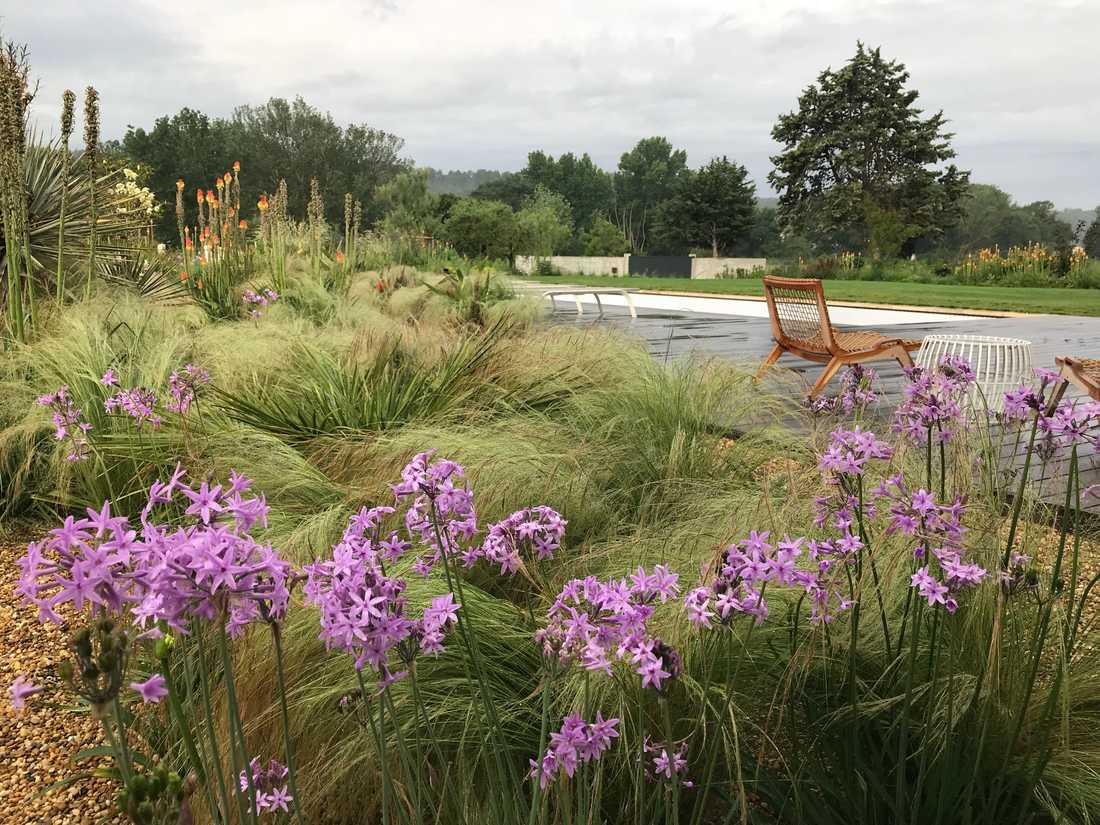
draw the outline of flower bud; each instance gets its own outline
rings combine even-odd
[[[175,643],[174,637],[170,635],[166,634],[156,642],[155,652],[158,659],[167,659]]]
[[[138,774],[133,776],[130,782],[129,787],[130,792],[134,799],[139,802],[146,799],[149,794],[150,787],[148,779],[143,774]]]

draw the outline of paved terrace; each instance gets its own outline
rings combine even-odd
[[[553,315],[553,322],[581,326],[607,324],[624,329],[642,339],[654,357],[670,361],[690,354],[724,357],[755,369],[773,346],[765,302],[719,298],[704,302],[680,300],[679,310],[674,296],[654,297],[647,293],[636,296],[638,318],[631,319],[621,299],[614,301],[603,295],[604,315],[599,319],[594,302],[584,304],[584,314],[579,316],[572,301],[557,301]],[[846,309],[829,303],[834,326],[840,329],[872,329],[890,337],[918,339],[930,334],[985,335],[1020,338],[1032,342],[1032,361],[1034,366],[1054,369],[1056,355],[1100,356],[1100,318],[1045,315],[993,317],[954,314],[952,310],[907,312],[894,309]],[[890,405],[900,400],[904,375],[895,360],[873,362]],[[1064,499],[1065,468],[1052,461],[1038,490],[1043,499],[1057,505]],[[785,354],[776,365],[798,374],[809,388],[823,367]],[[1100,453],[1091,449],[1081,459],[1083,486],[1100,483]],[[1087,510],[1100,513],[1100,498],[1086,501]],[[721,312],[686,309],[694,305],[718,308]],[[1005,455],[1006,462],[1018,463],[1020,456]],[[1081,395],[1071,385],[1066,397]],[[836,378],[827,391],[836,391]],[[542,285],[531,290],[541,294]],[[735,311],[753,314],[726,314]]]

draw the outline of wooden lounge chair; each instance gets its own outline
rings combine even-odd
[[[1067,382],[1073,383],[1095,400],[1100,400],[1100,359],[1083,359],[1067,356],[1056,357],[1056,362],[1059,367],[1063,383],[1058,393],[1059,398],[1064,391]]]
[[[775,345],[756,374],[758,379],[774,364],[783,353],[788,352],[810,361],[827,364],[824,371],[809,392],[811,398],[816,396],[843,366],[867,361],[894,358],[905,368],[914,365],[909,352],[920,347],[920,341],[891,338],[869,331],[844,332],[835,330],[831,325],[821,282],[815,279],[792,279],[764,277],[764,287]]]

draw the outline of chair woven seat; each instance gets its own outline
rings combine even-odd
[[[1073,383],[1079,387],[1095,400],[1100,400],[1100,359],[1079,358],[1068,356],[1061,356],[1056,358],[1056,362],[1061,368],[1061,376],[1064,381]]]
[[[909,351],[919,348],[920,341],[892,338],[873,331],[842,332],[832,328],[821,282],[814,279],[791,279],[764,277],[764,285],[775,346],[758,371],[757,377],[762,376],[783,353],[788,352],[808,360],[826,364],[825,370],[809,392],[810,397],[815,397],[842,366],[882,358],[894,358],[904,367],[913,366]]]
[[[910,349],[919,348],[921,341],[889,338],[876,332],[841,332],[834,330],[832,335],[841,348],[852,354],[863,352],[875,351],[885,345],[901,345]]]

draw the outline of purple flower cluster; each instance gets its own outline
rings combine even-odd
[[[827,450],[819,456],[819,468],[825,475],[840,476],[863,476],[870,460],[885,460],[893,456],[893,449],[870,431],[864,431],[857,425],[852,431],[838,429],[833,432]]]
[[[377,528],[384,517],[394,512],[393,508],[384,507],[362,511],[350,521],[339,543],[334,546],[331,559],[306,566],[305,599],[320,609],[321,637],[329,649],[342,649],[354,655],[357,671],[366,665],[381,673],[388,682],[405,674],[391,674],[388,665],[390,654],[395,651],[408,662],[417,652],[440,653],[447,627],[457,623],[459,606],[451,593],[435,597],[419,621],[406,616],[405,580],[385,575],[384,561],[388,554],[393,559],[395,536],[384,542],[377,539]]]
[[[559,549],[567,522],[554,510],[543,505],[515,512],[505,519],[490,526],[481,546],[469,548],[463,555],[464,564],[471,568],[480,557],[499,565],[502,573],[515,573],[522,564],[521,551],[533,553],[538,560],[551,559],[554,552]]]
[[[261,309],[267,307],[279,299],[279,294],[270,288],[266,288],[258,291],[259,292],[248,289],[244,290],[242,294],[242,301],[249,309],[249,315],[253,318],[259,318],[261,315]]]
[[[729,624],[736,615],[751,615],[757,625],[762,624],[770,613],[765,594],[768,587],[794,587],[804,590],[811,598],[811,618],[815,623],[833,621],[833,602],[839,602],[841,609],[847,609],[847,602],[840,599],[833,573],[837,560],[851,557],[859,547],[846,547],[844,542],[818,542],[801,537],[793,539],[786,537],[775,544],[769,543],[769,533],[752,531],[748,538],[727,548],[711,581],[690,591],[685,597],[684,604],[688,619],[697,627],[710,628],[716,616],[722,624]],[[804,548],[809,551],[807,556],[817,564],[817,573],[797,567]]]
[[[591,723],[585,723],[578,712],[564,718],[560,731],[550,734],[550,745],[539,761],[530,760],[531,770],[530,777],[538,777],[541,789],[545,789],[562,771],[572,779],[578,765],[599,759],[611,745],[613,739],[618,737],[618,719],[603,719],[602,714],[597,713],[596,720]]]
[[[402,471],[400,483],[392,487],[396,500],[413,499],[405,514],[405,525],[410,534],[425,544],[430,550],[417,559],[414,569],[422,575],[428,575],[445,552],[452,557],[463,543],[470,540],[477,533],[477,521],[472,495],[466,484],[464,469],[455,462],[443,459],[430,462],[435,450],[417,454]]]
[[[259,815],[266,812],[289,811],[288,804],[294,799],[288,792],[287,780],[289,773],[288,769],[273,758],[266,767],[261,767],[258,757],[250,760],[248,773],[241,771],[239,775],[239,785],[241,794],[247,796],[251,794],[250,787],[255,790],[255,813]],[[252,775],[250,783],[248,774]]]
[[[542,645],[545,655],[563,666],[577,661],[587,670],[602,670],[610,675],[613,661],[628,658],[642,679],[642,686],[660,690],[665,680],[676,677],[683,671],[680,657],[671,647],[649,634],[647,623],[654,611],[654,603],[668,601],[679,594],[678,576],[662,565],[657,565],[650,574],[640,567],[627,579],[601,582],[594,577],[572,580],[567,583],[548,611],[546,627],[536,632],[536,641]]]
[[[1050,395],[1060,380],[1058,374],[1046,369],[1036,369],[1035,373],[1039,383],[1037,387],[1026,384],[1005,393],[1003,406],[1002,419],[1008,423],[1018,424],[1026,419],[1034,419],[1037,430],[1035,452],[1043,460],[1049,460],[1062,450],[1080,444],[1098,444],[1098,438],[1093,430],[1100,413],[1100,403],[1089,400],[1072,399],[1062,400],[1052,409],[1053,402]]]
[[[207,370],[189,363],[184,367],[183,372],[174,370],[169,377],[168,386],[171,399],[166,404],[166,408],[170,411],[185,415],[195,399],[200,387],[209,384],[210,378]]]
[[[248,624],[260,619],[281,619],[288,605],[291,568],[270,545],[257,543],[249,533],[254,524],[266,525],[268,508],[264,497],[245,497],[252,481],[233,472],[226,487],[202,482],[197,489],[182,483],[183,471],[179,466],[168,483],[154,482],[142,515],[142,540],[135,549],[134,567],[141,578],[145,592],[142,601],[132,611],[141,624],[163,621],[184,632],[191,617],[213,620],[226,616],[226,630],[233,636],[239,635]],[[171,527],[155,523],[150,515],[158,505],[172,505],[178,496],[189,520]]]
[[[849,367],[841,377],[841,391],[835,396],[820,396],[804,401],[805,407],[815,415],[828,415],[842,412],[847,415],[862,413],[867,407],[875,405],[879,398],[876,386],[878,375],[875,369],[856,364]]]
[[[949,441],[958,429],[965,424],[963,405],[975,379],[975,373],[968,362],[956,356],[945,355],[932,370],[917,367],[907,368],[906,373],[910,380],[904,391],[904,400],[895,410],[894,431],[917,443],[926,443],[930,434],[933,439],[941,443]]]
[[[135,387],[129,389],[121,390],[106,399],[104,404],[106,412],[111,413],[118,411],[125,412],[135,419],[135,424],[139,428],[147,421],[154,429],[160,426],[162,418],[156,412],[157,397],[154,391],[143,387]]]
[[[19,561],[20,574],[17,589],[25,604],[37,607],[40,622],[60,624],[62,619],[55,609],[68,602],[77,611],[89,609],[92,614],[104,613],[121,614],[126,606],[139,598],[143,585],[133,568],[134,555],[139,545],[126,517],[112,516],[109,503],[105,502],[101,512],[88,508],[86,518],[67,517],[61,527],[51,530],[45,539],[28,545],[27,551]]]
[[[70,450],[66,457],[71,462],[83,460],[89,453],[89,443],[86,435],[93,427],[83,419],[82,410],[76,406],[69,392],[67,385],[63,385],[54,392],[40,396],[37,400],[38,405],[49,408],[52,412],[52,421],[55,428],[54,436],[57,441],[68,441]]]
[[[922,489],[911,491],[899,475],[883,481],[874,494],[885,506],[889,519],[885,532],[902,534],[914,540],[914,556],[922,565],[911,577],[911,584],[930,606],[943,605],[951,614],[958,609],[957,597],[961,591],[978,586],[989,573],[977,564],[964,562],[966,529],[961,522],[966,511],[966,501],[960,497],[949,505],[938,504],[932,494]]]

